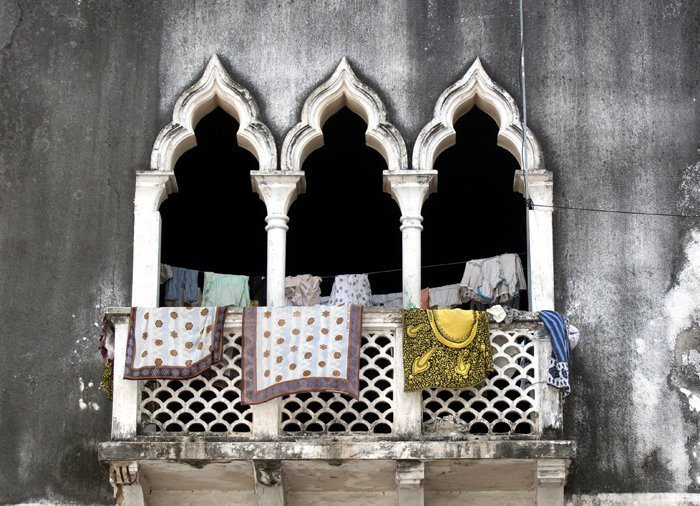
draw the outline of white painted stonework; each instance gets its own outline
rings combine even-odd
[[[248,90],[231,79],[217,56],[213,55],[200,79],[183,93],[178,99],[174,108],[172,121],[161,130],[154,144],[151,156],[151,170],[172,171],[178,158],[186,151],[196,146],[194,129],[200,119],[219,106],[239,122],[237,137],[239,145],[252,153],[258,161],[260,171],[272,171],[276,169],[277,159],[276,145],[269,129],[258,118],[258,107]]]
[[[331,77],[312,92],[306,101],[302,110],[301,120],[285,137],[281,152],[281,171],[299,171],[308,155],[323,145],[323,135],[322,128],[328,118],[345,106],[363,118],[367,124],[365,136],[367,145],[379,152],[384,158],[390,171],[407,170],[408,162],[405,143],[397,128],[387,121],[385,108],[378,95],[367,85],[360,81],[354,73],[346,58],[343,58]]]

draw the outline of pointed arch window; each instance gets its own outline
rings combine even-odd
[[[521,194],[525,192],[525,170],[527,174],[529,196],[541,204],[552,204],[552,175],[543,168],[541,150],[538,142],[531,131],[523,132],[518,109],[512,97],[488,76],[478,58],[462,78],[446,89],[437,100],[432,120],[421,130],[414,147],[412,161],[414,169],[421,171],[433,170],[440,155],[457,142],[457,131],[455,126],[463,116],[476,107],[490,116],[498,126],[496,134],[497,145],[508,151],[519,165],[519,169],[514,171],[513,189]],[[529,210],[530,225],[526,243],[530,269],[531,311],[553,307],[553,257],[551,209],[539,207],[535,210]],[[477,220],[489,226],[499,226],[488,221],[489,211],[481,209],[474,212],[481,217]],[[528,167],[523,167],[523,150],[527,150]],[[469,188],[465,188],[465,201],[468,207],[468,194]],[[461,230],[454,230],[455,234],[466,233]],[[492,170],[485,166],[479,170]],[[480,191],[476,187],[471,191]]]

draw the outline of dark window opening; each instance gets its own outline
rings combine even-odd
[[[401,268],[400,210],[389,194],[383,192],[383,172],[387,167],[382,155],[365,145],[366,123],[349,109],[343,108],[327,120],[323,128],[324,145],[309,155],[302,167],[306,176],[306,193],[298,197],[290,208],[286,266],[288,275],[309,274],[323,276],[322,294],[330,294],[334,275],[364,273]],[[373,293],[401,292],[401,271],[369,275]]]
[[[225,274],[264,275],[266,271],[266,258],[265,205],[252,190],[250,171],[259,169],[254,155],[237,145],[236,134],[240,124],[219,107],[199,121],[195,129],[197,145],[182,155],[177,162],[174,169],[179,191],[170,195],[160,206],[162,221],[161,256],[162,263],[203,271],[210,271]]]
[[[433,166],[438,172],[438,191],[430,196],[423,207],[422,260],[423,267],[422,282],[423,287],[436,287],[460,282],[464,271],[464,264],[431,268],[427,266],[489,257],[505,253],[516,253],[520,255],[524,270],[526,270],[527,237],[525,223],[525,208],[523,196],[513,190],[514,172],[520,168],[516,159],[506,150],[497,145],[498,124],[487,114],[475,107],[455,122],[456,144],[443,152]],[[520,307],[527,307],[527,291],[521,291]]]

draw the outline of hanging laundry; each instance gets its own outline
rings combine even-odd
[[[387,307],[394,307],[401,308],[403,305],[403,292],[394,292],[396,293],[384,294],[373,294],[370,298],[370,306]]]
[[[171,267],[172,271],[172,277],[166,281],[165,288],[165,300],[178,306],[193,305],[197,304],[199,299],[199,293],[197,280],[199,272],[195,270],[177,267]]]
[[[205,272],[204,277],[204,283],[202,301],[201,306],[229,306],[244,307],[250,304],[248,276],[238,275],[221,274],[210,272]]]
[[[287,306],[310,306],[319,304],[321,289],[320,287],[321,281],[320,277],[307,274],[295,276],[289,276],[285,278],[285,293]]]
[[[462,304],[462,299],[460,295],[460,284],[454,284],[433,288],[429,288],[429,302],[431,308],[453,308]]]
[[[431,306],[430,305],[429,299],[430,301],[429,293],[430,289],[429,288],[425,288],[421,290],[420,299],[420,307],[423,309],[427,309]]]
[[[434,388],[463,389],[483,382],[493,366],[488,320],[485,312],[456,309],[430,310],[413,309],[404,309],[403,314],[403,351],[405,382],[405,390],[410,391]]]
[[[574,326],[569,324],[568,327],[568,333],[569,349],[572,350],[576,347],[579,341],[580,337],[580,332],[578,328]]]
[[[114,326],[109,318],[105,316],[102,321],[100,339],[100,351],[105,363],[100,387],[105,393],[106,397],[111,401],[113,397],[113,369],[114,355],[115,335]]]
[[[546,329],[550,336],[552,345],[552,351],[549,361],[549,366],[547,378],[547,384],[563,390],[565,397],[569,395],[571,391],[569,380],[569,348],[567,327],[567,323],[564,317],[560,314],[554,311],[545,310],[539,312],[539,316]]]
[[[251,305],[263,306],[266,305],[266,278],[263,276],[249,276],[249,284]],[[253,301],[256,301],[256,304],[253,304]]]
[[[131,310],[126,356],[125,379],[181,379],[194,377],[221,360],[223,351],[223,331],[226,307],[180,307],[146,308],[136,307]]]
[[[362,307],[357,305],[331,306],[316,305],[304,307],[271,307],[245,308],[243,315],[243,404],[256,404],[291,393],[321,391],[340,392],[356,398],[359,393],[359,375],[362,320]]]
[[[173,272],[171,267],[167,264],[161,263],[160,266],[160,281],[159,279],[160,284],[162,284],[173,277]]]
[[[368,276],[367,274],[347,274],[345,275],[336,275],[328,304],[329,305],[352,304],[365,306],[370,304],[371,294],[371,288]]]
[[[466,263],[461,285],[460,295],[463,302],[472,301],[483,304],[492,304],[499,303],[508,305],[518,298],[520,290],[527,288],[522,264],[518,255],[509,253],[488,258],[471,260]]]

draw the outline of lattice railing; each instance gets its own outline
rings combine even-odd
[[[539,367],[544,367],[541,355],[544,341],[535,339],[539,325],[531,321],[491,327],[491,338],[494,355],[494,369],[485,383],[462,391],[441,389],[427,390],[422,393],[423,434],[510,435],[537,437],[542,388]],[[401,311],[365,309],[361,349],[360,394],[358,400],[339,393],[310,393],[285,396],[281,401],[280,434],[299,437],[326,433],[336,435],[348,434],[380,437],[396,434],[397,418],[401,416],[397,409],[399,396],[409,395],[397,389],[394,373],[402,367],[402,357],[395,356],[396,344],[401,337]],[[141,382],[138,418],[138,433],[144,435],[195,433],[247,437],[254,437],[253,408],[241,404],[241,312],[229,312],[225,328],[224,359],[202,375],[188,380],[155,380]]]
[[[363,332],[362,338],[360,366],[360,390],[359,399],[354,399],[341,393],[309,393],[289,395],[283,398],[282,422],[282,430],[288,433],[313,432],[391,434],[394,420],[394,405],[393,379],[394,375],[393,354],[396,331],[390,329],[385,331]]]
[[[454,431],[470,434],[532,434],[536,432],[535,386],[536,370],[534,331],[525,329],[517,330],[491,329],[491,336],[494,367],[486,382],[469,389],[459,390],[432,389],[423,391],[423,410],[424,432]]]
[[[224,356],[220,362],[198,377],[186,380],[151,380],[145,382],[141,393],[140,416],[140,428],[142,434],[153,434],[168,432],[250,433],[252,429],[252,411],[249,406],[241,405],[241,363],[242,341],[240,315],[235,325],[226,327],[224,337]]]

